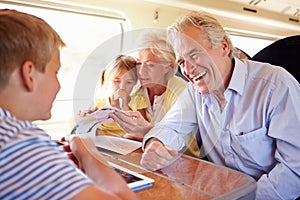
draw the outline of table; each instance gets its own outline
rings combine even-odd
[[[145,200],[149,199],[154,200],[181,200],[183,199],[194,200],[219,199],[255,199],[256,182],[254,179],[247,175],[237,171],[202,160],[185,155],[181,155],[170,165],[158,171],[151,171],[146,169],[139,164],[142,153],[140,149],[127,155],[122,155],[107,151],[101,150],[102,154],[106,156],[109,161],[149,177],[155,180],[153,186],[135,192],[139,199]]]

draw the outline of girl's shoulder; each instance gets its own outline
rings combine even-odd
[[[148,108],[150,105],[148,96],[147,91],[146,89],[141,87],[136,92],[135,91],[131,97],[131,101],[129,102],[129,106],[132,110],[136,111],[141,109]]]
[[[100,108],[104,106],[110,106],[109,99],[107,98],[96,98],[95,101],[95,106],[98,108]]]

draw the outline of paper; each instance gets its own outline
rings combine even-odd
[[[97,147],[103,148],[120,154],[125,155],[141,147],[142,145],[142,143],[137,141],[127,139],[119,137],[100,135],[102,136],[93,136],[91,137]]]
[[[92,136],[96,135],[95,134],[95,132],[99,125],[109,122],[113,121],[109,116],[110,113],[118,111],[119,112],[124,112],[116,108],[110,106],[106,106],[88,115],[80,120],[73,129],[72,128],[71,134],[84,134]]]

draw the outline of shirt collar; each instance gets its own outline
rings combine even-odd
[[[14,121],[18,121],[22,126],[23,127],[27,127],[32,126],[32,123],[31,122],[26,120],[27,121],[23,121],[19,120],[12,114],[8,111],[0,107],[0,117],[7,118],[9,118],[13,120]]]
[[[235,64],[233,72],[228,88],[229,89],[233,90],[237,92],[241,95],[243,95],[245,83],[245,79],[247,71],[246,72],[246,67],[243,61],[239,60],[241,59],[234,58],[235,62]]]
[[[8,111],[0,107],[0,116],[6,116],[4,117],[14,118],[14,116]]]

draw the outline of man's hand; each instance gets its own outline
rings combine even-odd
[[[178,154],[177,150],[172,149],[166,145],[162,144],[158,139],[152,138],[147,143],[145,150],[142,156],[141,163],[141,165],[151,170],[157,170],[162,168],[170,164],[170,163],[174,161]]]

